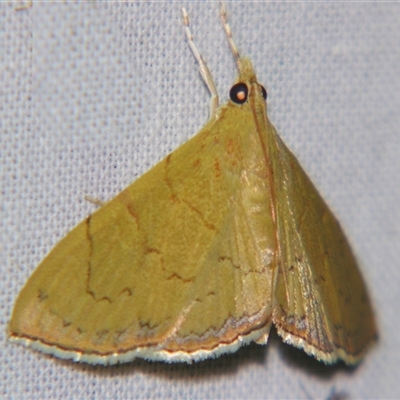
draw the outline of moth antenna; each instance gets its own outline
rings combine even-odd
[[[222,22],[227,38],[228,43],[238,68],[239,72],[242,71],[242,63],[240,54],[236,45],[233,39],[232,33],[228,21],[225,3],[221,3],[220,15]]]
[[[210,118],[214,115],[218,107],[219,103],[219,99],[216,87],[210,71],[207,65],[194,42],[193,37],[189,25],[189,17],[184,7],[183,9],[182,7],[183,21],[186,35],[188,42],[193,54],[199,65],[200,73],[211,94],[210,105]]]

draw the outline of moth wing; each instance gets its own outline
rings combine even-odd
[[[273,128],[270,149],[274,172],[278,234],[279,239],[278,276],[276,291],[277,306],[274,312],[273,320],[278,332],[285,341],[303,349],[326,363],[333,363],[339,358],[350,364],[356,363],[377,335],[375,323],[368,294],[354,256],[340,225],[296,159],[281,140]]]
[[[255,135],[248,135],[255,129],[251,112],[239,116],[233,107],[225,106],[198,134],[167,157],[109,202],[79,224],[52,250],[35,271],[21,292],[15,306],[9,328],[10,337],[60,357],[103,364],[128,361],[136,357],[174,361],[190,361],[237,349],[242,344],[251,340],[266,341],[272,318],[272,290],[274,269],[266,267],[272,263],[274,249],[272,217],[260,147]]]

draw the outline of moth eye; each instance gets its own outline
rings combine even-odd
[[[238,104],[242,104],[247,101],[248,95],[248,88],[246,84],[242,83],[238,83],[233,86],[230,91],[230,99],[234,102]]]
[[[267,98],[267,92],[265,88],[261,85],[260,84],[262,93],[264,100],[268,99]]]

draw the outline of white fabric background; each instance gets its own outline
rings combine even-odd
[[[333,389],[346,392],[350,398],[400,398],[400,320],[399,315],[400,279],[400,112],[400,3],[375,2],[228,3],[231,26],[239,48],[252,59],[260,80],[268,89],[270,118],[337,214],[354,247],[370,290],[379,324],[380,341],[358,368],[327,367],[282,342],[274,333],[267,346],[250,345],[231,355],[192,365],[151,363],[140,360],[117,367],[94,367],[63,361],[6,342],[6,327],[17,294],[38,263],[59,239],[96,207],[82,199],[87,194],[106,200],[111,198],[160,159],[196,133],[207,120],[209,95],[197,72],[197,66],[185,40],[179,8],[184,5],[189,12],[196,41],[211,69],[224,102],[236,72],[219,20],[218,3],[140,2],[133,3],[92,1],[47,3],[34,1],[33,8],[16,12],[14,3],[0,3],[0,174],[1,180],[0,259],[0,397],[41,399],[216,398],[326,398]]]

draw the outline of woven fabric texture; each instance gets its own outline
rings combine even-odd
[[[351,398],[397,398],[400,393],[400,319],[397,312],[400,299],[400,110],[400,3],[364,2],[227,3],[231,27],[240,50],[251,58],[260,79],[268,90],[269,117],[335,212],[352,242],[370,291],[379,324],[380,341],[357,368],[327,367],[284,343],[273,333],[268,346],[250,345],[231,355],[191,365],[152,363],[141,360],[114,367],[96,367],[59,360],[7,342],[6,327],[18,292],[41,259],[71,228],[96,208],[84,200],[85,194],[107,201],[175,148],[198,132],[208,119],[209,94],[200,78],[197,66],[185,39],[180,8],[185,5],[190,15],[195,39],[215,79],[223,103],[237,72],[219,21],[217,2],[131,2],[34,2],[31,8],[16,11],[16,3],[0,2],[0,274],[0,398],[20,399],[245,398],[292,398],[307,399],[326,398],[335,393],[346,393]]]

